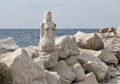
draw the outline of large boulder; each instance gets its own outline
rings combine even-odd
[[[85,74],[83,69],[81,65],[75,56],[71,56],[65,60],[67,64],[71,70],[76,76],[75,82],[76,81],[78,82],[85,79]]]
[[[77,43],[80,48],[91,49],[95,50],[99,50],[104,48],[104,44],[101,38],[96,34],[94,33],[88,34],[78,31],[80,32],[78,32],[74,35],[77,41]]]
[[[54,52],[40,52],[39,57],[35,58],[34,61],[39,64],[42,62],[44,63],[45,69],[49,69],[55,66],[58,62],[58,52],[56,51],[52,51]]]
[[[17,49],[18,48],[20,47],[18,46],[17,46],[14,40],[12,39],[14,38],[9,37],[8,38],[2,39],[0,39],[0,54],[13,51]]]
[[[108,64],[112,64],[117,65],[118,64],[118,60],[114,54],[114,53],[109,50],[105,48],[106,49],[103,49],[101,54],[99,56],[100,59],[104,62]]]
[[[44,69],[42,66],[42,65],[43,64],[39,65],[32,60],[28,55],[28,54],[25,50],[20,48],[20,49],[15,50],[14,52],[5,57],[0,59],[0,84],[47,84],[46,81]]]
[[[61,36],[56,42],[56,47],[58,52],[59,58],[64,59],[68,57],[69,56],[74,56],[79,54],[79,50],[77,45],[75,37],[71,36]]]
[[[60,77],[57,72],[54,72],[46,70],[46,72],[45,70],[46,74],[47,84],[61,84],[61,80]]]
[[[105,76],[108,71],[108,69],[107,65],[98,58],[88,54],[83,53],[85,54],[82,54],[77,57],[79,61],[83,66],[86,70],[88,72],[94,72],[95,75],[98,81],[104,80]]]
[[[117,65],[118,64],[118,60],[114,54],[114,53],[109,50],[105,48],[102,50],[96,51],[92,50],[82,49],[80,49],[81,53],[86,53],[94,56],[99,58],[104,62],[108,64],[112,64]]]
[[[116,56],[119,61],[120,61],[120,39],[118,39],[114,38],[114,39],[107,40],[104,42],[105,46],[105,48],[109,49],[111,52],[115,53]]]
[[[116,30],[116,36],[119,37],[120,37],[120,25]]]
[[[72,72],[68,66],[65,61],[59,61],[57,65],[49,70],[57,72],[60,76],[61,80],[61,84],[70,84],[74,81],[76,77],[74,73]]]
[[[79,82],[73,83],[74,84],[99,84],[97,81],[95,76],[94,73],[90,72],[92,73],[89,73],[86,75],[86,79]]]

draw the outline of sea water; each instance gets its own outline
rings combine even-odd
[[[31,45],[35,46],[38,45],[40,36],[40,30],[38,29],[0,29],[0,39],[3,39],[8,37],[12,37],[15,41],[18,46],[22,47],[26,47]],[[87,33],[97,32],[99,30],[97,29],[57,29],[56,32],[56,36],[69,35],[73,35],[79,31],[81,31]]]

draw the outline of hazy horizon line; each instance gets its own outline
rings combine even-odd
[[[39,28],[0,28],[0,30],[5,29],[5,30],[10,29],[27,29],[25,30],[34,29],[41,29]],[[58,29],[101,29],[103,27],[99,28],[55,28]],[[116,29],[118,28],[113,28]],[[106,28],[107,28],[107,27],[106,26]],[[108,26],[108,28],[109,28],[109,27]]]

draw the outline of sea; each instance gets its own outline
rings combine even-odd
[[[40,39],[39,35],[40,37],[40,29],[0,29],[0,39],[3,39],[8,37],[12,37],[15,41],[18,46],[22,47],[33,46],[37,46],[39,42],[39,37]],[[100,29],[57,29],[56,31],[56,35],[57,37],[65,35],[73,35],[79,31],[81,31],[87,33],[93,33],[98,31]]]

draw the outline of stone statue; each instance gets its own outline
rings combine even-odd
[[[48,52],[49,51],[54,51],[55,47],[55,36],[56,24],[53,23],[52,19],[52,15],[50,11],[46,11],[44,14],[44,18],[42,23],[41,24],[41,31],[40,35],[41,33],[40,38],[40,51]]]

